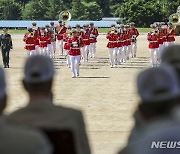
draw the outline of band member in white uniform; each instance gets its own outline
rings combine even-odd
[[[63,54],[63,36],[65,32],[66,34],[66,29],[67,29],[63,24],[63,22],[59,20],[59,24],[56,28],[57,32],[57,38],[59,49],[59,55],[62,56]]]
[[[64,51],[66,55],[66,57],[67,67],[70,68],[71,64],[70,63],[70,59],[69,52],[70,48],[68,44],[68,41],[71,37],[72,36],[71,31],[72,30],[71,26],[68,26],[67,29],[66,34],[65,32],[63,37],[64,45]]]
[[[83,27],[82,40],[83,38],[83,45],[82,54],[83,62],[88,62],[89,49],[90,41],[90,36],[89,25],[88,24],[84,24]]]
[[[131,57],[133,58],[136,57],[137,49],[137,37],[139,36],[139,32],[138,31],[135,27],[135,23],[133,22],[129,24],[131,25],[129,26],[131,26],[129,30],[129,33],[131,37],[131,51],[130,49],[131,53]]]
[[[118,37],[119,39],[118,33],[116,29],[114,24],[111,25],[111,29],[106,35],[107,40],[108,38],[108,42],[107,46],[109,54],[110,66],[111,68],[116,67],[117,63],[117,54],[118,48],[117,50],[118,42],[117,44],[118,40]]]
[[[54,26],[54,22],[52,22],[50,23],[51,27],[50,25],[50,30],[52,33],[51,39],[52,51],[52,58],[55,58],[56,46],[56,27]]]
[[[53,53],[51,41],[52,35],[52,31],[50,30],[50,26],[48,25],[45,26],[46,30],[47,42],[47,55],[51,58],[53,58]]]
[[[47,49],[47,38],[46,31],[45,27],[42,27],[40,31],[39,42],[40,51],[41,55],[43,55],[48,56]]]
[[[90,23],[90,30],[89,28],[90,34],[90,43],[89,52],[91,59],[92,57],[95,58],[96,48],[97,38],[98,34],[99,36],[97,28],[94,27],[94,23]]]
[[[79,71],[80,57],[81,51],[80,53],[80,48],[82,45],[83,44],[82,39],[81,40],[78,36],[78,33],[76,29],[74,29],[70,32],[72,32],[72,37],[68,39],[68,44],[70,48],[69,53],[71,65],[72,78],[78,77],[79,75]]]
[[[35,40],[35,53],[34,54],[38,55],[39,53],[39,39],[38,38],[40,33],[40,29],[37,27],[37,23],[35,22],[32,23],[32,28],[36,42]]]

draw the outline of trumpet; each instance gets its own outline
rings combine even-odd
[[[116,28],[114,26],[111,31],[111,34],[118,34],[118,32]]]
[[[29,37],[34,37],[35,35],[35,33],[34,32],[30,32],[29,35]]]

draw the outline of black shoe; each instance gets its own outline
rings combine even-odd
[[[10,68],[8,63],[7,68]]]
[[[7,65],[4,65],[4,68],[7,68]]]

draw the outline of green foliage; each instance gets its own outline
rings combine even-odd
[[[3,20],[10,20],[19,19],[21,14],[21,6],[17,3],[13,1],[15,0],[0,0],[0,19]]]
[[[117,8],[115,12],[114,13],[115,16],[120,16],[118,17],[124,18],[126,23],[132,22],[136,22],[136,25],[142,27],[148,27],[152,22],[161,21],[168,21],[168,17],[173,13],[177,11],[176,10],[180,2],[180,0],[172,2],[165,0],[160,1],[150,0],[151,1],[145,0],[130,0],[122,4],[119,4],[119,8],[118,5],[111,7],[111,9],[116,8]]]
[[[47,10],[47,9],[43,7],[42,2],[43,1],[39,0],[41,1],[33,0],[31,1],[25,5],[25,6],[22,10],[22,19],[29,20],[42,20],[46,18],[44,16]]]
[[[45,14],[45,18],[53,20],[55,19],[58,20],[59,19],[59,15],[61,11],[65,10],[65,8],[63,4],[63,1],[61,0],[48,0],[48,3],[46,7],[47,7],[47,12]]]
[[[85,13],[84,6],[82,2],[80,1],[82,0],[73,0],[72,4],[72,8],[70,12],[72,13],[72,19],[78,20],[82,20],[82,17]]]
[[[102,10],[99,5],[95,2],[91,2],[87,3],[88,2],[83,2],[84,8],[85,13],[84,14],[82,17],[83,20],[101,20],[103,16],[102,15]]]
[[[141,27],[148,27],[152,22],[159,21],[168,21],[169,16],[173,13],[175,13],[177,8],[180,4],[180,0],[0,0],[0,19],[15,19],[38,20],[57,20],[60,12],[66,10],[70,11],[72,14],[72,20],[101,20],[102,17],[118,17],[122,18],[117,23],[123,23],[136,22],[136,26]]]

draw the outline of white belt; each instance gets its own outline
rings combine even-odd
[[[76,50],[81,48],[70,48],[72,49],[76,49]]]
[[[40,43],[46,43],[46,41],[40,41]]]
[[[34,46],[34,44],[26,44],[26,46]]]
[[[109,43],[116,43],[116,41],[109,41]]]
[[[159,41],[150,41],[150,43],[157,43]]]
[[[86,41],[90,39],[82,39]]]
[[[172,35],[168,36],[171,37],[175,37]]]

